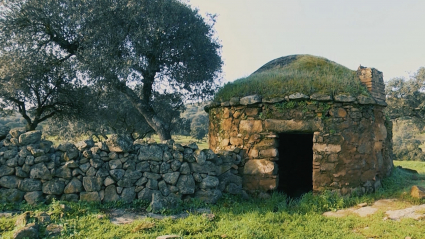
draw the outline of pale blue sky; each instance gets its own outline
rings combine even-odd
[[[384,73],[385,80],[415,72],[418,68],[425,65],[425,0],[370,0],[366,1],[334,0],[188,0],[189,4],[200,9],[201,13],[209,12],[218,14],[215,28],[223,46],[222,55],[225,64],[223,68],[225,81],[231,81],[248,75],[270,60],[283,56],[294,54],[310,54],[324,57],[343,65],[354,70],[360,65],[376,68]]]

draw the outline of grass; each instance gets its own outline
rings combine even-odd
[[[425,224],[423,220],[403,219],[399,221],[383,220],[385,216],[383,211],[368,217],[363,218],[353,215],[341,218],[330,218],[321,215],[325,211],[341,209],[365,202],[370,203],[382,198],[397,198],[405,205],[425,203],[425,200],[414,199],[409,196],[408,191],[413,184],[423,184],[423,180],[414,180],[411,174],[399,169],[395,168],[391,176],[383,180],[383,188],[376,193],[358,197],[343,197],[327,192],[318,195],[306,194],[301,198],[296,200],[287,198],[285,194],[275,193],[267,200],[255,199],[245,200],[236,196],[226,195],[215,205],[206,205],[196,200],[181,205],[176,211],[187,211],[192,208],[209,207],[216,216],[212,219],[200,214],[193,213],[187,218],[174,220],[170,219],[158,220],[150,218],[139,220],[127,225],[114,225],[109,222],[107,213],[110,208],[128,208],[143,209],[147,207],[147,203],[137,200],[129,204],[118,202],[106,204],[84,203],[54,202],[50,204],[32,207],[24,203],[15,205],[9,204],[0,204],[0,211],[11,210],[31,211],[33,215],[43,212],[47,212],[51,215],[53,223],[63,226],[63,230],[57,238],[155,238],[161,235],[174,234],[179,235],[183,238],[404,238],[408,236],[412,238],[424,238]],[[15,229],[14,224],[16,218],[0,218],[0,233],[2,238],[11,238]],[[425,163],[417,162],[396,162],[394,164],[418,170],[424,178]],[[66,204],[69,209],[65,210],[60,207],[60,203]],[[47,225],[41,225],[41,234]]]
[[[270,98],[286,96],[298,92],[308,95],[315,93],[322,93],[332,95],[343,93],[354,95],[369,95],[365,86],[363,86],[357,77],[356,72],[336,63],[323,58],[309,55],[298,55],[294,61],[288,61],[285,59],[292,56],[281,58],[282,64],[276,64],[276,62],[271,62],[263,66],[265,70],[260,70],[247,77],[239,79],[225,85],[219,90],[215,96],[214,101],[218,102],[227,101],[232,97],[242,97],[250,95],[258,94],[265,98]]]
[[[199,149],[208,149],[209,147],[207,138],[205,138],[199,141],[189,136],[177,135],[172,135],[172,138],[175,142],[176,143],[184,145],[187,144],[194,142],[197,144]],[[158,135],[152,135],[151,138],[152,139],[159,143],[161,142]]]

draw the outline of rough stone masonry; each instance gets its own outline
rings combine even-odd
[[[335,191],[344,195],[354,193],[360,194],[374,191],[381,186],[380,179],[389,175],[393,167],[392,158],[392,124],[385,116],[383,111],[386,106],[382,73],[373,68],[359,67],[357,74],[362,83],[367,86],[371,96],[360,95],[354,96],[345,94],[335,95],[326,95],[317,93],[309,96],[300,93],[296,93],[279,98],[264,99],[259,95],[253,95],[240,98],[232,98],[228,101],[219,103],[215,102],[206,107],[210,119],[209,132],[209,147],[215,151],[240,149],[245,152],[240,169],[243,180],[243,188],[249,192],[274,190],[278,187],[279,177],[278,160],[286,155],[279,155],[279,135],[283,133],[309,133],[313,135],[312,176],[312,188],[314,192],[329,190]]]
[[[238,166],[241,162],[241,150],[225,151],[216,154],[211,150],[201,150],[193,143],[185,146],[175,143],[171,139],[163,144],[147,144],[142,141],[133,141],[126,137],[114,135],[110,137],[108,141],[95,143],[91,140],[82,141],[75,144],[69,143],[62,144],[57,147],[52,147],[52,142],[41,139],[42,133],[38,131],[26,132],[21,128],[16,128],[9,131],[2,128],[1,132],[8,132],[0,143],[0,201],[17,202],[24,200],[31,204],[57,199],[72,201],[82,200],[86,201],[107,202],[122,200],[128,202],[137,199],[151,201],[154,210],[164,207],[172,207],[187,198],[196,197],[208,203],[215,203],[221,196],[223,192],[234,194],[246,193],[242,190],[242,180],[238,173]]]

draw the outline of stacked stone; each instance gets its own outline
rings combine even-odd
[[[276,189],[278,185],[278,166],[279,154],[278,150],[280,133],[313,133],[313,191],[334,190],[343,194],[372,192],[380,187],[380,178],[388,176],[392,168],[391,122],[387,121],[383,113],[385,104],[371,97],[361,95],[356,97],[351,95],[341,94],[335,96],[319,94],[308,96],[301,93],[296,93],[282,98],[263,99],[258,95],[247,96],[242,98],[232,98],[229,102],[213,103],[206,107],[210,121],[209,138],[210,148],[216,151],[225,150],[243,149],[246,153],[240,170],[244,182],[243,189],[253,193],[259,191],[265,192]]]
[[[232,152],[222,152],[222,155],[216,155],[210,150],[200,150],[197,145],[193,143],[185,146],[175,143],[171,139],[163,144],[146,144],[142,142],[134,142],[127,137],[113,135],[107,142],[95,143],[91,140],[82,141],[76,144],[67,143],[60,145],[55,149],[51,147],[52,143],[41,139],[41,131],[26,132],[22,129],[12,129],[3,141],[0,141],[0,201],[18,202],[23,199],[32,204],[55,198],[63,200],[73,201],[82,200],[87,201],[108,202],[121,200],[129,202],[137,198],[149,201],[153,200],[153,207],[158,208],[172,206],[184,198],[196,197],[208,203],[215,203],[221,196],[223,191],[229,193],[242,194],[242,180],[238,173],[238,166],[241,162],[243,152],[236,150]]]
[[[385,84],[383,78],[383,73],[374,68],[369,68],[361,66],[360,65],[357,71],[357,74],[360,80],[368,89],[368,90],[377,102],[379,102],[384,103],[386,99],[385,90]]]

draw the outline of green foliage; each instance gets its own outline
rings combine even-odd
[[[355,72],[345,67],[323,58],[309,55],[297,55],[295,60],[289,62],[284,64],[267,68],[263,70],[260,69],[249,76],[227,84],[219,90],[215,96],[214,101],[227,101],[232,97],[243,97],[249,95],[258,94],[265,98],[272,98],[286,96],[297,92],[309,95],[316,93],[322,93],[330,95],[341,93],[348,93],[352,95],[368,95],[367,89],[362,85]]]
[[[13,53],[17,52],[22,53],[22,59],[32,56],[46,65],[46,69],[55,73],[53,79],[63,79],[72,86],[78,81],[99,87],[103,90],[111,88],[124,95],[163,140],[171,138],[171,126],[159,114],[153,103],[158,99],[157,94],[176,94],[184,98],[202,98],[210,96],[215,91],[217,84],[216,80],[220,75],[222,63],[220,52],[221,45],[214,35],[214,16],[210,14],[208,19],[204,19],[197,10],[178,0],[117,0],[112,3],[107,0],[47,0],[45,1],[8,1],[3,4],[0,14],[0,45]],[[49,54],[58,65],[67,67],[66,75],[52,66],[51,62],[42,54]],[[63,86],[51,83],[47,86]],[[20,67],[24,69],[34,69],[30,67]]]
[[[207,135],[208,131],[208,118],[207,116],[203,114],[200,114],[198,115],[192,119],[191,126],[191,130],[190,135],[194,138],[198,140],[200,140],[204,138]]]
[[[425,141],[425,136],[422,131],[423,124],[422,119],[414,118],[401,120],[403,119],[394,120],[393,127],[393,152],[398,160],[415,161],[425,161],[425,154],[421,148],[422,148]]]

